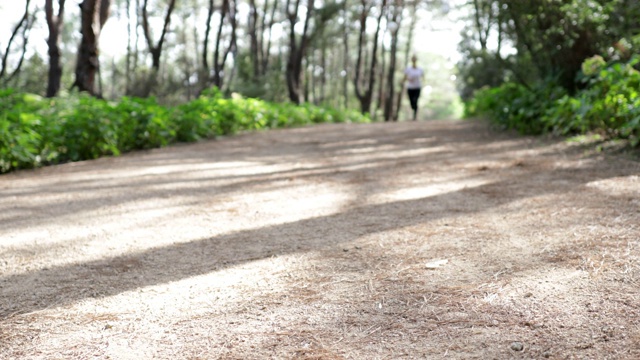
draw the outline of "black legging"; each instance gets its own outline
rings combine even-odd
[[[417,89],[409,89],[407,90],[410,103],[414,113],[414,120],[415,118],[417,113],[418,105],[418,100],[420,96],[421,89],[419,88]]]
[[[419,89],[409,89],[407,90],[409,98],[411,105],[411,107],[414,111],[417,110],[419,96],[420,96],[421,89],[417,88]]]

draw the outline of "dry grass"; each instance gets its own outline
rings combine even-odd
[[[416,123],[323,126],[255,134],[13,174],[0,177],[0,358],[43,359],[93,358],[110,359],[425,359],[447,358],[466,359],[636,359],[640,357],[640,163],[620,156],[586,153],[583,148],[558,141],[513,137],[492,132],[478,122],[420,122]]]

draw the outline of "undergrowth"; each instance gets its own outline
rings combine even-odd
[[[489,117],[493,122],[506,129],[513,129],[525,134],[534,134],[551,133],[564,136],[592,133],[597,133],[608,139],[626,139],[633,146],[640,146],[640,73],[634,68],[640,61],[640,57],[634,56],[627,62],[612,61],[607,63],[601,56],[595,56],[583,62],[582,71],[578,79],[582,89],[572,95],[556,84],[553,79],[546,79],[532,87],[510,82],[497,87],[478,90],[466,105],[466,117],[482,115]]]
[[[0,173],[46,165],[97,158],[102,156],[117,155],[134,150],[160,147],[179,142],[191,142],[244,131],[300,126],[321,123],[356,122],[369,122],[368,118],[355,111],[334,109],[306,104],[272,103],[256,99],[238,97],[224,98],[216,88],[207,90],[196,100],[174,107],[161,105],[153,98],[139,98],[125,97],[116,102],[106,101],[82,94],[76,94],[50,99],[9,89],[0,90]]]

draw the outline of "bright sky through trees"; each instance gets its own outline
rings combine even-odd
[[[447,17],[440,19],[433,18],[430,13],[423,11],[419,13],[421,20],[417,29],[418,33],[413,44],[414,52],[423,53],[431,53],[441,55],[455,63],[459,58],[457,48],[463,24],[459,19],[461,15],[458,6],[463,1],[459,0],[453,0],[450,11]],[[126,50],[126,38],[127,34],[126,27],[126,19],[116,17],[113,13],[103,30],[104,35],[100,39],[101,54],[109,57],[125,55]],[[11,30],[23,14],[25,4],[25,0],[3,0],[0,4],[0,13],[2,20],[0,24],[0,47],[3,51],[11,34]],[[46,56],[47,49],[46,44],[47,33],[43,10],[39,10],[37,22],[30,37],[30,48]],[[66,18],[68,22],[73,16],[77,16],[78,6],[66,6]],[[274,27],[275,31],[282,28]]]

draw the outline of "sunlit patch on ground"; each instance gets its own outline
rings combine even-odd
[[[377,358],[640,358],[639,342],[640,222],[637,162],[604,155],[587,157],[563,142],[546,142],[490,132],[482,122],[439,122],[329,125],[252,134],[0,176],[0,358],[175,358],[265,359],[270,358],[372,359]]]

